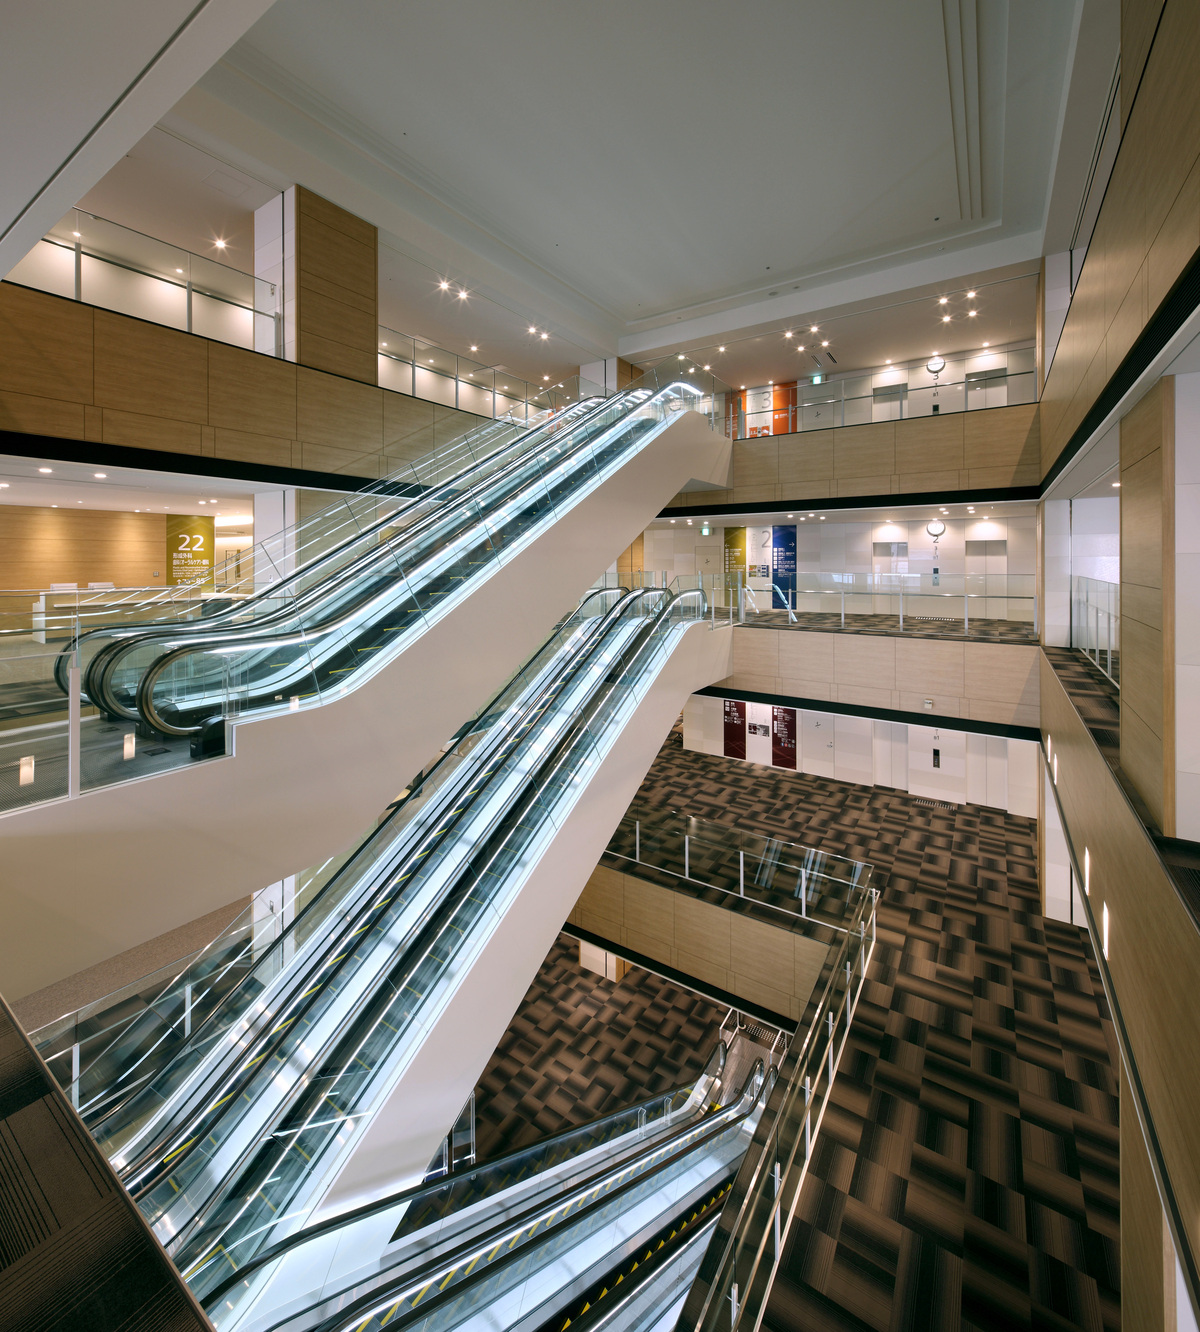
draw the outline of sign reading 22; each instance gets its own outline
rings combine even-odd
[[[181,533],[178,551],[199,551],[203,549],[204,539],[204,534],[200,533],[190,535]]]

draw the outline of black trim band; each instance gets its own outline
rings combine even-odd
[[[785,507],[837,510],[894,506],[939,505],[948,502],[977,504],[1040,499],[1041,487],[1035,485],[962,491],[925,492],[836,497],[815,499],[802,497],[784,501],[764,501],[702,506],[694,505],[666,508],[659,513],[658,518],[695,517],[706,515],[749,515],[761,513],[777,513]]]
[[[314,489],[359,492],[380,486],[377,479],[338,473],[229,460],[4,430],[0,430],[0,453],[21,457],[49,458],[57,461],[111,466]]]
[[[695,690],[694,695],[821,711],[839,715],[865,717],[908,724],[918,724],[950,730],[1041,742],[1040,728],[1007,724],[983,722],[974,719],[839,703],[831,701],[732,689],[714,685]]]

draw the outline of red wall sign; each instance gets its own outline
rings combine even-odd
[[[796,770],[796,709],[783,707],[772,707],[772,762],[773,766]]]
[[[724,700],[724,757],[746,759],[746,706],[744,702],[733,700]]]

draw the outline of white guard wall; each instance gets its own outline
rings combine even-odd
[[[986,805],[1026,817],[1038,818],[1037,764],[1039,747],[1035,741],[797,708],[797,770],[810,775],[863,784],[891,787],[937,801]],[[724,757],[724,699],[697,695],[688,699],[683,713],[685,749]],[[747,761],[771,765],[771,739],[747,735]],[[770,720],[771,706],[747,701],[747,721]]]
[[[732,653],[732,629],[696,624],[679,638],[675,649],[508,910],[475,965],[466,972],[454,994],[373,1118],[330,1188],[315,1219],[373,1200],[420,1178],[469,1095],[639,787],[662,742],[691,692],[728,674]]]
[[[318,863],[353,843],[464,721],[504,684],[601,572],[691,476],[723,483],[729,468],[730,442],[710,431],[704,418],[688,411],[622,470],[572,509],[366,683],[324,706],[242,722],[234,728],[233,755],[0,816],[0,993],[14,1000]]]
[[[1070,500],[1047,500],[1041,505],[1044,541],[1043,580],[1042,640],[1047,646],[1070,646],[1071,504]]]
[[[271,6],[272,0],[211,0],[200,6],[192,0],[112,0],[102,5],[61,0],[54,4],[13,4],[5,6],[3,76],[0,80],[0,120],[8,129],[0,143],[0,275],[8,272]]]

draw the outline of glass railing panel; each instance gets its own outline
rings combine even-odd
[[[0,642],[0,813],[68,795],[68,764],[71,745],[67,699],[57,688],[53,673],[58,651],[38,642],[13,637]],[[92,725],[97,719],[89,715],[84,726]]]

